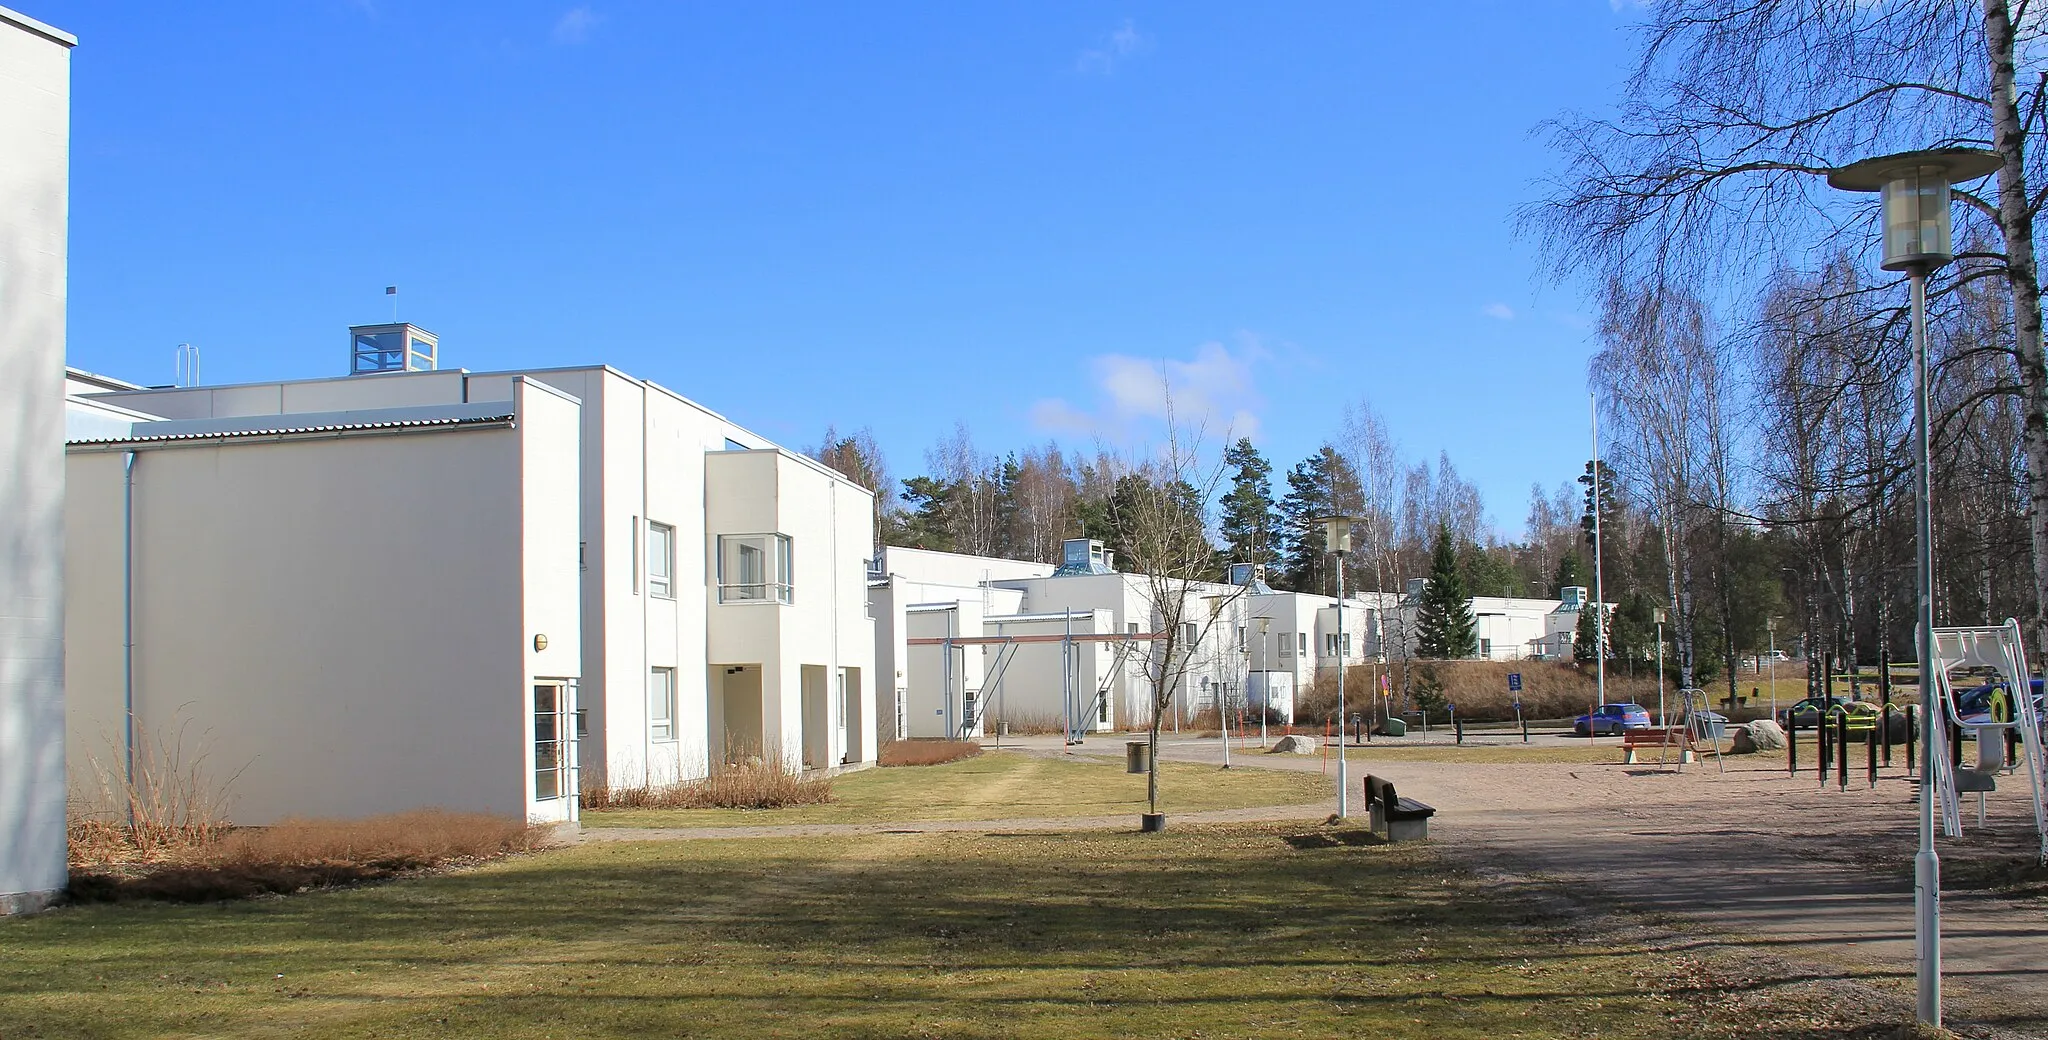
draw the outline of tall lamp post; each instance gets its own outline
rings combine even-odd
[[[1267,746],[1267,734],[1268,717],[1272,709],[1271,698],[1271,673],[1265,668],[1268,640],[1268,632],[1271,621],[1270,617],[1262,616],[1257,618],[1258,638],[1258,662],[1260,673],[1261,697],[1261,748]]]
[[[1318,519],[1323,525],[1326,537],[1326,551],[1337,558],[1337,718],[1338,754],[1336,775],[1337,789],[1337,815],[1339,819],[1348,818],[1348,783],[1346,757],[1347,739],[1345,733],[1346,718],[1345,675],[1343,652],[1343,623],[1345,596],[1344,579],[1344,561],[1351,549],[1351,525],[1358,518],[1342,514],[1332,514]]]
[[[1951,261],[1951,185],[1989,175],[2003,166],[1999,155],[1982,149],[1946,148],[1902,153],[1864,160],[1829,173],[1829,185],[1844,191],[1882,192],[1883,270],[1908,272],[1911,285],[1917,573],[1917,652],[1925,723],[1940,717],[1934,704],[1933,579],[1931,535],[1931,473],[1929,443],[1930,383],[1926,329],[1926,284],[1929,273]],[[1934,790],[1931,746],[1921,740],[1919,847],[1915,863],[1917,1009],[1919,1021],[1938,1028],[1941,1022],[1939,864],[1934,845]]]

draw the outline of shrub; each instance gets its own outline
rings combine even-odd
[[[282,893],[385,878],[458,864],[477,862],[541,846],[543,832],[513,819],[431,809],[352,820],[287,820],[271,827],[223,829],[207,839],[169,848],[150,837],[97,821],[73,828],[70,896],[79,901],[155,900],[201,902]]]
[[[882,767],[936,765],[977,756],[982,752],[981,745],[975,741],[918,739],[893,741],[884,747],[877,762]]]
[[[1474,721],[1508,721],[1514,719],[1513,696],[1506,689],[1506,675],[1517,672],[1524,678],[1520,697],[1527,719],[1567,718],[1585,712],[1597,695],[1593,666],[1560,661],[1416,660],[1406,663],[1415,669],[1410,701],[1419,700],[1432,683],[1441,687],[1437,702],[1455,705],[1458,717]],[[1346,672],[1347,711],[1364,715],[1373,701],[1374,677],[1383,673],[1389,677],[1388,710],[1401,710],[1404,663],[1397,660],[1381,666],[1356,665]],[[1297,695],[1297,721],[1321,723],[1335,714],[1335,672],[1325,669]],[[1616,663],[1609,662],[1606,696],[1612,702],[1635,700],[1656,706],[1657,684],[1654,668],[1629,678]],[[1669,682],[1667,692],[1675,698],[1677,685]]]
[[[589,787],[583,793],[583,805],[588,810],[731,808],[760,809],[831,802],[833,781],[829,775],[792,773],[779,759],[750,758],[743,762],[717,765],[705,779],[671,784],[630,787]]]

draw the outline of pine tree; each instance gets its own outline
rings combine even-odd
[[[1281,565],[1282,587],[1300,592],[1334,593],[1334,562],[1325,554],[1326,542],[1320,518],[1339,512],[1357,513],[1362,510],[1363,493],[1357,475],[1346,460],[1332,446],[1324,445],[1316,454],[1296,465],[1287,477],[1288,491],[1278,507],[1284,534]]]
[[[1225,544],[1226,563],[1247,562],[1271,567],[1281,559],[1276,543],[1279,525],[1270,480],[1272,466],[1246,438],[1242,438],[1225,451],[1224,464],[1233,469],[1230,491],[1222,498],[1219,531]]]
[[[1599,653],[1597,647],[1600,634],[1596,627],[1595,605],[1589,598],[1581,608],[1574,634],[1573,653],[1575,660],[1584,663],[1592,663],[1598,659]],[[1608,635],[1611,640],[1611,631]]]
[[[1590,583],[1585,579],[1583,563],[1577,553],[1569,553],[1560,557],[1553,579],[1553,594],[1560,598],[1564,595],[1561,590],[1568,587],[1586,587]]]
[[[1440,526],[1432,554],[1431,573],[1422,593],[1416,620],[1418,657],[1445,659],[1472,657],[1478,652],[1476,624],[1459,570],[1453,537],[1447,524]]]

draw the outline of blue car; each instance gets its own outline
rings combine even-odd
[[[1993,723],[1992,704],[1994,692],[2004,694],[2008,685],[2001,681],[1982,685],[1955,693],[1956,712],[1966,726]],[[2030,683],[2038,717],[2048,705],[2048,697],[2044,697],[2044,685],[2041,677],[2033,677]],[[2003,710],[2007,717],[2017,717],[2008,703]]]
[[[1651,716],[1644,706],[1632,703],[1601,704],[1593,713],[1578,715],[1574,721],[1573,732],[1578,736],[1617,735],[1629,729],[1649,727],[1652,723]]]

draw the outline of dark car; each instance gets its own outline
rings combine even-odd
[[[1833,708],[1845,706],[1850,703],[1849,697],[1836,695],[1828,697],[1807,697],[1779,710],[1777,720],[1785,729],[1804,729],[1816,727],[1822,715]]]
[[[1580,736],[1619,734],[1629,729],[1643,728],[1651,725],[1651,719],[1646,707],[1632,703],[1613,703],[1598,706],[1593,713],[1578,715],[1574,721],[1573,732]]]

